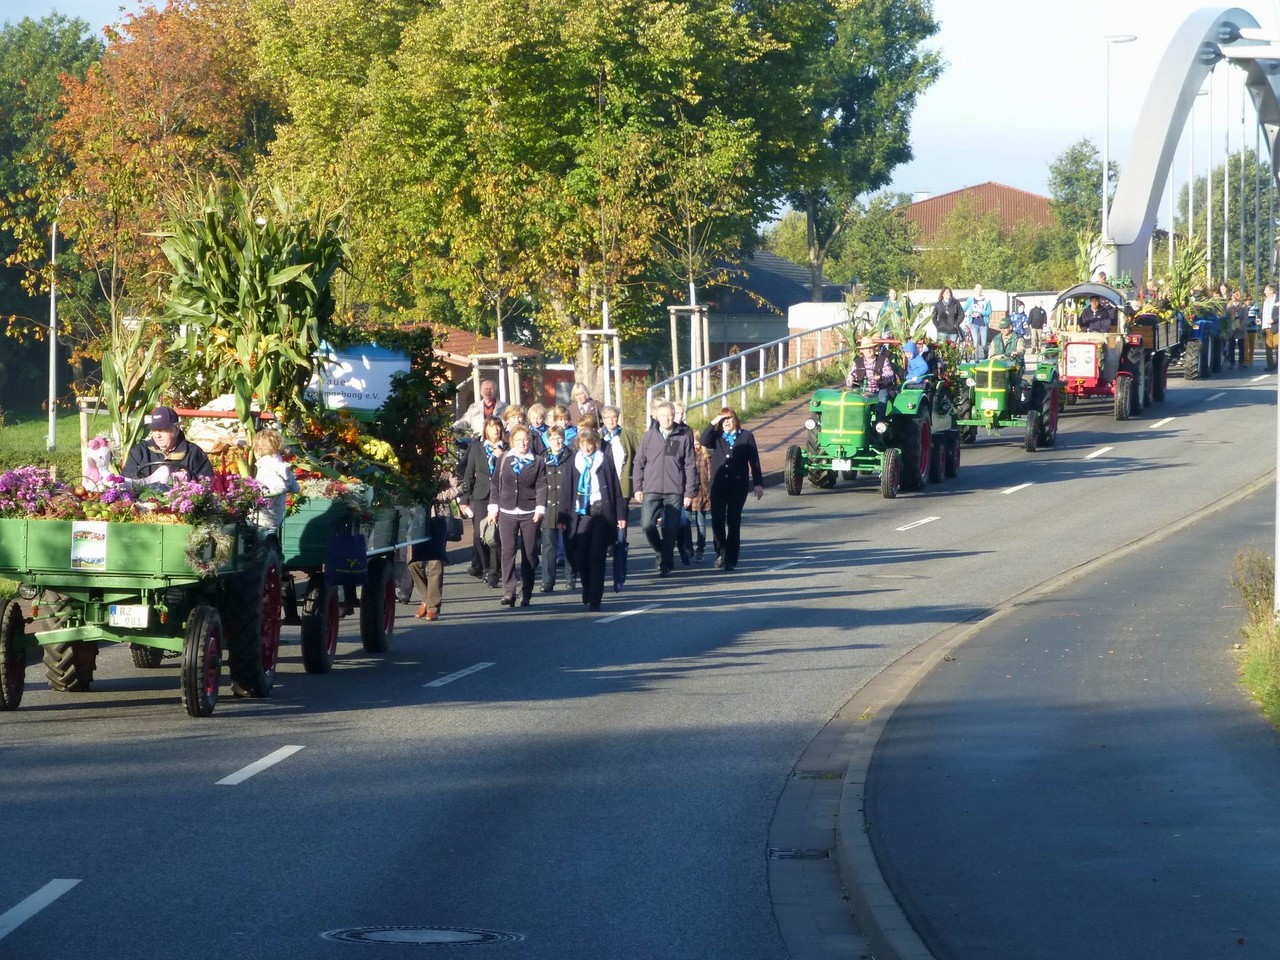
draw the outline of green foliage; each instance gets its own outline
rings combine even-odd
[[[767,226],[762,233],[762,244],[765,249],[786,260],[801,265],[808,265],[808,242],[806,234],[806,218],[804,214],[793,210],[787,210],[780,218]]]
[[[866,290],[880,292],[891,288],[904,289],[911,285],[916,272],[916,261],[914,250],[916,227],[903,213],[910,202],[910,195],[898,193],[879,193],[866,202],[855,202],[848,226],[834,245],[827,272],[830,278],[839,283],[847,283],[854,276]]]
[[[1175,251],[1174,265],[1169,277],[1165,290],[1171,309],[1185,312],[1190,307],[1197,284],[1201,282],[1205,273],[1205,250],[1202,242],[1193,237],[1189,242],[1184,242],[1181,249]]]
[[[1086,228],[1081,228],[1075,234],[1076,252],[1074,263],[1075,277],[1075,282],[1084,282],[1092,280],[1102,265],[1102,242],[1100,234]]]
[[[1245,622],[1241,632],[1243,639],[1241,674],[1243,684],[1272,725],[1280,725],[1280,636],[1274,614],[1275,567],[1273,558],[1259,549],[1248,549],[1236,555],[1231,576],[1231,585],[1239,594],[1245,614]]]
[[[1212,202],[1214,248],[1212,252],[1214,276],[1205,280],[1205,285],[1214,287],[1223,280],[1233,287],[1241,287],[1261,298],[1261,288],[1255,290],[1256,265],[1261,265],[1261,281],[1267,282],[1271,257],[1267,191],[1270,174],[1269,164],[1260,161],[1251,148],[1242,153],[1238,151],[1213,169],[1211,190],[1207,176],[1196,177],[1194,220],[1190,232],[1192,236],[1204,238],[1207,234],[1206,190]],[[1188,190],[1185,184],[1178,196],[1175,247],[1187,235]],[[1224,223],[1223,176],[1230,176],[1230,222],[1226,224],[1230,255],[1227,263],[1222,264],[1222,242]],[[1240,275],[1241,210],[1244,214],[1244,276]],[[1242,158],[1244,162],[1243,195],[1241,169]],[[1201,264],[1201,277],[1208,265]]]
[[[55,470],[59,479],[77,481],[81,475],[79,418],[77,414],[59,414],[56,421],[57,450],[51,454],[47,449],[47,415],[17,416],[6,415],[3,425],[3,442],[0,446],[0,472],[27,465]],[[102,429],[106,429],[101,423],[90,420],[90,436]]]
[[[304,216],[276,189],[264,197],[237,186],[211,188],[185,211],[176,211],[162,235],[161,248],[170,267],[169,287],[163,295],[166,321],[174,327],[185,325],[185,335],[176,337],[168,353],[175,368],[188,383],[198,381],[209,397],[228,392],[233,395],[240,420],[248,427],[255,397],[263,408],[279,408],[289,417],[304,410],[302,395],[314,375],[316,357],[334,311],[333,282],[348,255],[339,216]]]
[[[104,408],[115,418],[112,427],[122,457],[147,434],[143,419],[158,403],[169,382],[168,368],[162,361],[165,350],[164,332],[156,324],[139,321],[124,328],[114,347],[103,353],[101,393]]]
[[[1082,231],[1097,235],[1101,231],[1102,163],[1096,146],[1087,136],[1071,145],[1049,164],[1049,184],[1053,212],[1066,237],[1075,237]],[[1119,174],[1119,167],[1112,161],[1110,165],[1109,183],[1113,191]]]

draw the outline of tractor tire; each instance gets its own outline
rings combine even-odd
[[[1129,420],[1131,414],[1132,378],[1126,376],[1117,378],[1114,385],[1114,420],[1119,421]]]
[[[930,455],[928,478],[929,484],[937,484],[942,482],[945,477],[947,450],[947,441],[944,435],[935,434],[932,438],[932,447]]]
[[[362,644],[365,652],[384,653],[389,650],[391,637],[394,629],[395,611],[395,583],[391,560],[384,558],[370,561],[367,584],[363,588],[360,608],[360,628]]]
[[[973,410],[973,400],[971,395],[967,394],[961,398],[956,407],[956,420],[969,419]],[[958,436],[960,444],[972,444],[976,442],[977,436],[977,426],[958,426]]]
[[[1183,377],[1187,380],[1198,380],[1201,376],[1201,365],[1202,345],[1200,340],[1190,340],[1185,344],[1183,356]]]
[[[944,466],[944,476],[948,479],[955,479],[958,475],[961,458],[961,447],[958,436],[953,431],[944,440],[946,452]]]
[[[340,616],[339,587],[326,586],[323,575],[313,575],[309,582],[303,604],[301,620],[300,643],[304,668],[307,673],[318,674],[329,673],[336,653]]]
[[[247,568],[228,580],[222,608],[227,648],[227,658],[234,695],[260,698],[269,696],[274,683],[280,641],[281,599],[281,567],[278,555],[272,549],[265,549]]]
[[[789,495],[796,496],[800,494],[802,490],[804,476],[802,450],[794,445],[787,448],[784,463],[784,478],[786,490]]]
[[[900,489],[902,473],[902,463],[901,458],[896,448],[888,448],[885,452],[881,468],[880,487],[882,496],[887,499],[896,498]]]
[[[1157,352],[1152,359],[1152,383],[1151,394],[1153,402],[1163,402],[1166,394],[1168,373],[1168,356],[1163,352]]]
[[[901,439],[903,446],[901,461],[901,486],[903,490],[914,492],[923,490],[927,486],[932,449],[932,435],[931,424],[927,417],[914,421],[909,421],[902,431]]]
[[[830,470],[808,469],[807,474],[808,481],[816,487],[826,489],[834,486],[837,479],[836,473]],[[809,462],[814,462],[822,457],[822,452],[812,434],[806,440],[806,456]]]
[[[1151,355],[1147,359],[1144,365],[1143,372],[1142,408],[1146,409],[1150,407],[1154,401],[1154,387],[1155,355]]]
[[[164,649],[146,646],[140,644],[130,643],[130,650],[131,658],[135,667],[142,669],[152,669],[160,667],[164,656]]]
[[[1039,413],[1032,411],[1027,414],[1024,435],[1024,448],[1027,453],[1034,453],[1038,450],[1041,429]]]
[[[1210,353],[1210,373],[1221,373],[1223,358],[1223,339],[1220,335],[1212,338]]]
[[[194,718],[208,717],[214,712],[218,699],[223,651],[223,631],[221,619],[215,607],[203,604],[194,607],[188,620],[182,653],[181,684],[183,705],[188,715]]]
[[[46,676],[54,691],[76,693],[89,691],[96,667],[97,649],[96,643],[85,641],[70,642],[50,644],[43,647],[43,660]]]
[[[1040,446],[1046,448],[1055,447],[1058,430],[1059,412],[1059,398],[1060,394],[1056,382],[1051,385],[1048,400],[1048,410],[1041,416],[1041,427]]]
[[[16,599],[0,600],[0,711],[14,711],[20,706],[25,687],[26,654],[23,642],[25,627],[22,611]]]

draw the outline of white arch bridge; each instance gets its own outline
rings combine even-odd
[[[1184,127],[1207,76],[1224,60],[1243,71],[1264,144],[1271,158],[1272,180],[1277,178],[1276,145],[1280,130],[1280,43],[1263,31],[1254,15],[1235,6],[1197,10],[1179,27],[1161,60],[1133,130],[1132,141],[1116,187],[1108,218],[1109,236],[1103,238],[1109,274],[1141,277],[1164,185],[1169,177]],[[1267,237],[1267,248],[1274,248],[1274,236]]]

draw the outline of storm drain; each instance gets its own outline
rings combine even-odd
[[[830,851],[825,849],[769,848],[769,858],[780,860],[822,860],[829,859]]]
[[[333,930],[322,933],[322,939],[350,943],[438,946],[451,946],[505,943],[523,941],[525,936],[516,933],[457,927],[382,926],[374,926]]]

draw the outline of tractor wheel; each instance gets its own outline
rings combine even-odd
[[[969,419],[973,411],[973,400],[972,395],[966,394],[961,398],[956,407],[955,420]],[[977,426],[958,426],[959,442],[963,444],[972,444],[976,442],[977,436]]]
[[[1154,374],[1156,363],[1154,354],[1147,358],[1146,362],[1143,369],[1143,390],[1142,405],[1143,409],[1150,407],[1154,400]]]
[[[924,489],[928,481],[929,467],[932,449],[932,435],[931,424],[926,416],[910,423],[902,432],[903,453],[901,459],[901,488],[908,491],[919,491]]]
[[[1059,411],[1059,392],[1055,383],[1051,387],[1048,400],[1048,410],[1041,416],[1041,429],[1040,446],[1047,448],[1055,446],[1058,429]]]
[[[304,668],[308,673],[322,674],[330,671],[336,653],[340,615],[339,588],[325,585],[323,575],[315,575],[309,581],[302,609],[300,640]]]
[[[1040,437],[1040,414],[1034,411],[1027,413],[1024,435],[1024,448],[1026,452],[1033,453],[1037,451]]]
[[[885,452],[882,462],[881,469],[880,488],[883,497],[887,499],[896,498],[900,488],[902,472],[902,463],[901,458],[896,448],[888,448]]]
[[[801,448],[793,445],[787,448],[784,464],[784,477],[786,490],[789,495],[795,496],[801,493],[803,482],[803,460]]]
[[[365,651],[373,653],[385,653],[389,648],[395,620],[395,583],[391,563],[387,558],[370,562],[368,581],[363,589],[360,607],[360,626],[362,643]]]
[[[1114,384],[1114,418],[1118,421],[1128,420],[1131,412],[1131,393],[1133,384],[1131,376],[1118,377]]]
[[[1152,361],[1152,399],[1156,402],[1161,402],[1165,399],[1168,375],[1168,357],[1163,351],[1154,355]]]
[[[945,440],[945,447],[946,451],[944,467],[944,474],[947,479],[955,479],[958,475],[961,458],[961,448],[959,439],[953,431]]]
[[[164,649],[146,646],[140,644],[130,643],[130,653],[133,664],[140,669],[152,669],[160,667],[164,656]]]
[[[195,718],[208,717],[214,712],[218,700],[223,646],[223,632],[221,620],[216,607],[201,604],[193,609],[188,620],[182,655],[182,702],[188,715]]]
[[[944,436],[935,434],[932,438],[932,448],[930,454],[928,477],[928,483],[935,484],[942,482],[945,476],[945,472],[947,452],[947,442]]]
[[[234,695],[258,698],[268,696],[273,686],[279,651],[281,608],[281,570],[279,557],[272,549],[261,551],[258,560],[229,581],[224,603],[229,669]]]
[[[75,641],[47,645],[43,647],[43,659],[46,675],[52,689],[59,692],[87,692],[90,688],[96,666],[97,648],[95,643],[87,641]]]
[[[810,483],[817,488],[828,489],[834,487],[837,480],[837,476],[833,471],[827,470],[814,470],[808,472],[807,476]]]
[[[16,599],[0,600],[0,711],[12,711],[17,709],[21,702],[25,685],[26,657],[23,639],[25,626],[23,615]]]
[[[1183,377],[1187,380],[1196,380],[1201,378],[1201,366],[1202,344],[1200,340],[1190,340],[1185,345],[1183,356]]]

